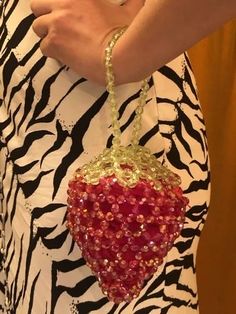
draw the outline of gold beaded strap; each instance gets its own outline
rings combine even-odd
[[[112,38],[108,44],[108,46],[105,50],[105,64],[106,70],[107,90],[109,93],[109,101],[111,109],[111,113],[113,133],[114,137],[112,142],[114,149],[118,148],[121,144],[121,135],[118,110],[118,107],[116,102],[115,85],[115,79],[113,70],[112,59],[112,52],[115,45],[119,39],[124,33],[128,27],[125,27],[118,30],[112,37]],[[142,126],[141,123],[143,108],[146,102],[147,94],[149,88],[148,79],[144,79],[141,84],[141,90],[137,108],[136,107],[134,122],[133,130],[131,140],[131,145],[138,145],[140,131]]]
[[[143,108],[146,102],[147,94],[149,88],[148,79],[144,79],[141,84],[141,90],[135,114],[134,122],[131,140],[131,145],[125,147],[121,145],[121,132],[120,128],[118,106],[116,101],[115,86],[115,77],[113,72],[112,59],[112,52],[115,45],[118,40],[123,34],[127,28],[121,28],[112,37],[105,51],[105,62],[107,85],[107,90],[109,93],[108,101],[111,108],[111,112],[113,135],[112,147],[110,149],[106,149],[98,156],[87,164],[83,165],[82,168],[77,170],[76,174],[77,178],[82,176],[84,181],[91,184],[99,184],[100,178],[115,175],[119,184],[126,187],[134,187],[140,179],[152,181],[156,190],[161,189],[162,184],[164,181],[168,184],[170,181],[172,185],[180,185],[180,178],[175,174],[161,164],[151,152],[148,148],[138,145],[141,127],[141,123]]]

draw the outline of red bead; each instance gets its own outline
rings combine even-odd
[[[73,180],[69,182],[68,193],[67,226],[72,236],[82,251],[82,255],[93,272],[98,278],[100,287],[109,300],[116,303],[129,302],[138,296],[146,280],[150,278],[157,269],[172,246],[174,241],[179,235],[183,227],[185,211],[188,201],[183,195],[181,188],[171,186],[172,177],[168,185],[160,181],[161,188],[158,192],[154,187],[154,183],[140,180],[134,188],[129,188],[119,185],[115,176],[101,178],[98,185],[86,184],[80,175]]]

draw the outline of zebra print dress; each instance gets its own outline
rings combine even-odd
[[[149,147],[159,160],[182,177],[182,187],[190,201],[191,208],[187,211],[185,227],[157,273],[147,282],[139,297],[129,304],[123,303],[117,305],[109,301],[101,292],[97,282],[82,258],[79,250],[72,240],[65,225],[67,182],[77,168],[102,151],[104,147],[111,145],[110,113],[107,104],[107,93],[103,88],[85,80],[69,69],[42,55],[39,49],[39,41],[30,27],[34,18],[31,13],[28,0],[4,0],[1,7],[0,30],[0,172],[1,179],[0,242],[1,247],[0,264],[0,313],[23,314],[65,314],[69,313],[118,314],[195,314],[199,313],[196,280],[196,253],[200,234],[206,217],[209,200],[209,163],[204,123],[196,90],[195,81],[187,55],[183,54],[154,73],[151,79],[147,102],[144,112],[142,133],[139,144]],[[123,144],[128,144],[140,83],[131,83],[117,88]]]

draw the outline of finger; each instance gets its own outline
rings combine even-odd
[[[38,37],[43,38],[47,36],[49,28],[49,16],[47,15],[43,15],[34,20],[34,22],[32,24],[32,28],[35,33]]]
[[[42,15],[44,15],[52,12],[53,6],[53,1],[51,0],[31,0],[30,5],[32,11],[35,16],[38,17]]]

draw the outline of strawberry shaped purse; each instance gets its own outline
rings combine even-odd
[[[114,76],[112,66],[112,50],[119,37],[125,32],[124,28],[115,33],[106,49],[105,56],[107,87],[112,114],[113,140],[111,149],[107,149],[94,160],[78,169],[69,184],[68,193],[67,226],[74,240],[78,245],[87,264],[98,279],[100,287],[109,300],[116,303],[124,302],[130,302],[138,296],[144,284],[157,270],[183,228],[186,208],[188,201],[180,187],[180,180],[179,176],[163,166],[147,148],[138,145],[139,131],[141,127],[141,116],[146,100],[149,87],[147,78],[143,81],[135,116],[133,132],[130,146],[126,147],[122,146],[120,141],[121,135],[114,86]]]

